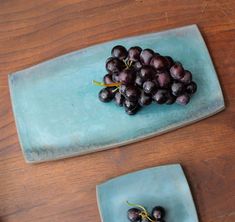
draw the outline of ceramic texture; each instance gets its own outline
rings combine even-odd
[[[127,201],[143,205],[151,213],[152,208],[157,205],[163,206],[167,211],[165,221],[172,222],[198,222],[198,219],[192,196],[186,179],[183,170],[179,164],[174,164],[172,165],[168,165],[150,168],[121,176],[110,180],[102,184],[97,186],[97,201],[102,222],[128,222],[127,215],[127,210],[132,208],[125,203]]]
[[[196,25],[185,27],[112,41],[87,48],[47,61],[27,69],[9,75],[9,84],[14,114],[21,145],[26,161],[31,163],[57,159],[98,151],[129,143],[153,136],[175,129],[202,119],[221,111],[224,107],[223,97],[218,79],[206,46]],[[113,102],[109,103],[103,103],[99,101],[97,95],[101,88],[93,85],[92,80],[102,81],[102,76],[106,74],[105,61],[110,55],[111,48],[118,44],[128,47],[138,45],[144,48],[151,48],[164,55],[170,55],[176,60],[181,61],[185,68],[192,71],[194,80],[198,85],[198,91],[187,106],[173,105],[159,105],[153,104],[141,110],[137,115],[131,116],[125,114],[124,109],[116,106]]]

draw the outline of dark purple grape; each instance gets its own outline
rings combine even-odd
[[[144,82],[145,82],[145,80],[139,76],[137,76],[135,82],[136,85],[140,87],[142,87]]]
[[[176,98],[175,96],[170,93],[168,93],[167,98],[166,104],[169,105],[173,104],[175,102]]]
[[[190,100],[190,96],[187,94],[183,94],[179,96],[178,96],[176,100],[176,104],[177,103],[181,105],[185,105],[188,104]]]
[[[166,72],[160,72],[162,73],[158,73],[155,78],[156,78],[159,84],[159,87],[163,88],[167,88],[169,87],[171,83],[171,79],[170,75]]]
[[[113,59],[108,59],[107,63],[106,64],[106,68],[108,72],[119,72],[124,69],[125,65],[122,61],[117,58],[111,58]]]
[[[164,57],[166,58],[168,65],[169,70],[174,64],[174,60],[171,58],[173,57],[167,56]]]
[[[174,82],[171,86],[171,91],[174,96],[177,96],[181,95],[184,91],[184,84],[180,82]]]
[[[112,76],[111,74],[106,74],[103,78],[103,82],[106,84],[112,84],[113,83]]]
[[[142,67],[139,72],[140,77],[146,81],[147,80],[151,80],[153,77],[155,73],[155,70],[150,66],[145,65],[145,66]]]
[[[184,76],[184,70],[182,66],[183,65],[178,64],[180,63],[175,63],[170,69],[170,73],[173,79],[179,80],[183,78]]]
[[[159,104],[164,104],[168,99],[168,91],[163,89],[158,90],[155,94],[154,94],[152,98],[153,98],[153,100],[157,102]]]
[[[150,64],[157,70],[162,70],[166,68],[167,68],[168,64],[168,62],[165,57],[161,56],[154,56],[151,60]]]
[[[117,105],[119,106],[123,106],[124,101],[125,99],[123,95],[119,92],[116,92],[114,99]]]
[[[145,81],[143,85],[143,89],[145,93],[150,94],[151,94],[155,93],[156,89],[157,89],[155,83],[152,81]]]
[[[189,85],[186,86],[186,92],[190,95],[194,94],[197,90],[197,84],[196,83],[192,81]]]
[[[134,66],[133,64],[134,69],[138,70],[142,68],[142,66],[141,62],[138,61],[134,63]]]
[[[132,222],[141,222],[142,216],[141,218],[140,212],[141,214],[141,210],[136,208],[132,208],[128,210],[127,214],[127,218]]]
[[[125,95],[126,99],[130,101],[137,101],[139,97],[140,93],[139,89],[138,88],[138,87],[133,86],[129,86],[126,88]]]
[[[105,102],[109,102],[114,98],[114,94],[110,88],[103,88],[99,93],[99,97],[100,101]]]
[[[119,81],[124,84],[131,84],[135,82],[135,78],[136,76],[132,69],[124,69],[121,73],[120,71],[119,77]]]
[[[131,61],[139,61],[140,57],[140,54],[142,50],[140,47],[136,46],[132,47],[128,50],[128,59]]]
[[[111,52],[112,56],[117,58],[121,60],[123,60],[127,57],[128,53],[125,47],[121,46],[122,45],[118,45],[114,47],[113,48]]]
[[[114,72],[113,74],[112,72],[112,81],[115,82],[119,82],[119,73],[118,72]]]
[[[163,219],[165,216],[165,209],[164,208],[160,206],[157,206],[153,208],[152,211],[152,217],[158,221],[162,221],[160,220]]]
[[[192,80],[192,73],[190,71],[186,70],[185,69],[183,78],[180,79],[181,82],[185,84],[190,84]]]
[[[126,113],[129,115],[134,115],[138,112],[139,108],[139,106],[134,107],[136,108],[131,109],[125,108]]]
[[[138,101],[139,103],[139,105],[144,106],[150,105],[152,102],[152,97],[151,96],[147,94],[142,91]]]
[[[145,49],[141,52],[140,56],[140,60],[143,65],[149,65],[151,60],[154,55],[154,51],[150,49]]]
[[[119,92],[123,95],[125,95],[127,87],[127,85],[123,84],[121,84],[119,88]]]
[[[130,101],[126,99],[124,102],[124,107],[127,109],[131,110],[137,107],[138,106],[138,102],[136,101]]]

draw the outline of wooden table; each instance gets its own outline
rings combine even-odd
[[[235,0],[229,0],[202,1],[188,0],[161,1],[157,0],[100,0],[92,1],[72,0],[54,1],[42,0],[38,1],[22,0],[0,0],[0,7],[0,177],[0,222],[23,222],[28,221],[39,222],[70,222],[77,221],[96,222],[100,221],[96,202],[95,185],[109,179],[130,172],[148,167],[171,163],[178,163],[182,164],[190,184],[201,222],[231,222],[235,220],[235,112]],[[21,152],[11,108],[7,79],[9,73],[25,68],[46,60],[84,47],[114,39],[187,25],[194,23],[198,25],[204,37],[216,67],[223,90],[226,104],[226,110],[214,116],[194,124],[161,136],[126,146],[98,153],[53,162],[31,165],[25,163]]]

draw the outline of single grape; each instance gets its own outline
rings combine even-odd
[[[174,60],[171,58],[173,57],[167,56],[164,57],[166,58],[168,65],[169,70],[174,64]]]
[[[184,91],[184,84],[180,82],[174,82],[171,86],[171,91],[174,96],[177,96],[181,95]]]
[[[147,94],[142,91],[138,101],[141,106],[146,106],[151,104],[152,103],[152,99],[150,95]]]
[[[152,217],[157,220],[160,220],[164,218],[165,216],[165,209],[164,208],[160,206],[157,206],[153,208],[152,211]]]
[[[167,99],[166,104],[169,105],[173,104],[175,102],[176,98],[176,97],[169,92],[167,96]]]
[[[166,72],[160,72],[162,73],[158,73],[155,78],[156,78],[159,84],[159,87],[163,88],[167,88],[169,87],[171,83],[171,79],[170,75]]]
[[[114,72],[113,74],[112,72],[112,81],[115,82],[119,82],[119,73],[118,72]]]
[[[106,63],[106,68],[108,72],[119,72],[124,69],[125,65],[123,62],[124,61],[122,61],[117,58],[110,58],[112,59],[108,59],[108,61]]]
[[[123,95],[125,95],[127,87],[127,85],[123,84],[121,84],[119,88],[119,92]]]
[[[126,88],[125,95],[126,99],[130,101],[137,101],[139,98],[140,92],[138,88],[138,87],[133,86],[129,86]]]
[[[120,45],[118,45],[114,47],[113,48],[111,52],[112,56],[117,58],[121,60],[123,60],[127,57],[128,53],[125,47]]]
[[[162,56],[154,56],[151,60],[150,64],[157,70],[162,70],[166,68],[167,68],[168,64],[168,62],[166,58]]]
[[[112,84],[113,83],[112,76],[111,74],[106,74],[103,78],[103,82],[106,84]]]
[[[197,84],[196,83],[192,81],[189,85],[186,86],[186,92],[190,95],[194,94],[197,90]]]
[[[183,94],[179,96],[178,96],[176,100],[176,104],[177,103],[181,105],[185,105],[188,104],[190,100],[190,96],[187,94]]]
[[[140,61],[136,61],[133,66],[135,70],[136,68],[137,72],[139,70],[142,68],[142,65]]]
[[[175,63],[170,69],[170,73],[173,79],[179,80],[183,78],[184,76],[184,70],[182,66],[183,65],[178,64],[180,63]]]
[[[141,216],[140,214],[141,212],[142,211],[136,208],[132,208],[128,210],[127,215],[128,219],[132,222],[141,222],[142,217]]]
[[[186,70],[185,69],[183,78],[180,79],[181,82],[185,84],[190,84],[192,80],[192,73],[190,71]]]
[[[130,101],[126,99],[125,98],[124,105],[125,108],[130,110],[135,109],[138,105],[138,101]]]
[[[130,109],[125,108],[126,113],[129,115],[134,115],[138,112],[139,108],[139,106],[134,107],[136,108]]]
[[[142,50],[140,47],[136,46],[132,47],[128,50],[128,59],[131,61],[139,61],[140,57],[140,54]]]
[[[153,100],[157,102],[159,104],[164,104],[168,99],[168,91],[163,89],[158,90],[155,94],[154,94],[152,98],[153,98]]]
[[[113,93],[111,90],[112,89],[107,88],[103,88],[99,93],[99,97],[100,101],[105,102],[109,102],[114,98],[114,94]]]
[[[154,55],[154,51],[150,49],[145,49],[141,52],[140,56],[140,60],[143,65],[149,65],[151,60]]]
[[[135,82],[135,83],[138,87],[142,87],[144,82],[145,82],[145,80],[139,76],[137,76]]]
[[[145,65],[145,66],[142,67],[139,72],[140,77],[142,77],[142,79],[147,80],[151,80],[153,77],[155,73],[155,70],[150,66]]]
[[[155,83],[152,81],[148,81],[150,80],[146,81],[143,83],[143,89],[145,93],[150,94],[154,94],[155,93],[157,89]]]
[[[119,92],[116,92],[115,95],[114,99],[117,105],[119,106],[123,106],[124,101],[125,99],[123,95]]]
[[[119,81],[124,84],[131,84],[135,82],[135,76],[136,78],[135,72],[131,69],[124,69],[121,73],[120,71],[119,77]]]

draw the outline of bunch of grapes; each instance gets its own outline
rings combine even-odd
[[[108,73],[103,78],[103,83],[94,81],[96,85],[105,86],[99,93],[99,99],[103,102],[111,102],[113,99],[118,106],[124,106],[126,113],[130,115],[136,114],[140,108],[151,104],[153,101],[157,104],[165,104],[169,105],[175,103],[175,102],[181,105],[185,105],[189,103],[190,99],[197,89],[197,85],[192,79],[192,73],[189,71],[184,69],[183,65],[179,62],[175,61],[169,56],[163,56],[156,52],[150,49],[145,49],[143,50],[137,46],[131,47],[128,51],[124,46],[118,45],[112,49],[111,53],[112,57],[108,58],[106,62],[106,69]]]
[[[142,205],[136,204],[132,204],[128,202],[127,202],[129,206],[134,206],[134,208],[132,208],[127,211],[127,218],[132,222],[165,222],[164,218],[166,213],[164,208],[160,206],[155,206],[152,210],[151,215]]]

